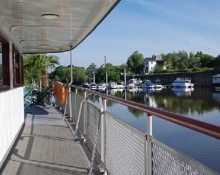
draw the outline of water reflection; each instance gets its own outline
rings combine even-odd
[[[185,97],[191,96],[191,92],[195,91],[194,90],[194,88],[174,88],[176,87],[172,88],[172,91],[174,91],[177,97],[178,96],[187,96]]]
[[[128,91],[120,89],[121,90],[113,89],[108,91],[107,94],[110,95],[140,103],[145,104],[149,106],[158,108],[177,113],[182,115],[191,116],[198,115],[196,116],[201,116],[205,113],[209,113],[210,117],[212,115],[212,111],[216,109],[220,112],[220,92],[213,92],[212,89],[196,88],[198,89],[187,91],[189,90],[179,91],[181,90],[176,91],[173,89],[166,88],[159,91],[157,90],[150,90],[152,89],[144,90]],[[139,117],[145,114],[144,113],[134,109],[128,107],[128,111],[135,117]],[[94,96],[90,95],[89,98],[93,103],[99,103],[98,99]],[[107,99],[107,106],[112,107],[117,103]]]
[[[147,89],[139,90],[141,89],[128,90],[118,89],[120,90],[114,89],[108,90],[107,94],[110,95],[140,103],[145,104],[149,106],[158,108],[177,113],[183,115],[189,116],[198,115],[203,115],[203,113],[212,112],[212,110],[217,109],[220,111],[220,92],[213,92],[212,89],[199,88],[195,89],[177,89],[165,88],[159,90]],[[133,114],[136,117],[140,117],[144,113],[137,110],[128,107],[129,112]],[[107,100],[107,106],[110,107],[118,103]],[[98,99],[93,96],[88,97],[92,102],[97,103]]]

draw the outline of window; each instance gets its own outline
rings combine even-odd
[[[10,89],[10,70],[9,47],[9,43],[8,43],[6,38],[0,33],[0,91]],[[14,82],[13,86],[15,87],[22,86],[23,84],[23,64],[21,55],[15,47],[13,45],[13,54],[12,52],[13,58],[13,68],[14,78],[13,82]]]
[[[3,84],[3,77],[2,64],[2,44],[0,41],[0,84]]]
[[[10,85],[9,66],[9,45],[7,41],[1,36],[1,32],[0,34],[0,91],[4,90],[9,89]]]
[[[14,71],[13,69],[14,73],[14,77],[13,75],[14,79],[14,86],[20,86],[21,84],[21,63],[20,59],[21,61],[20,55],[16,48],[14,46],[13,49],[14,50],[13,57],[13,62],[14,60],[13,65]]]

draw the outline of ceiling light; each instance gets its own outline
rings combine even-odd
[[[41,15],[43,18],[48,19],[55,19],[59,17],[59,15],[55,14],[45,14]]]
[[[45,44],[40,44],[41,49],[42,48],[46,48],[50,46],[46,44]]]

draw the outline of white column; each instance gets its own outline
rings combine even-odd
[[[106,114],[105,114],[101,116],[101,159],[104,163],[105,161],[105,122]],[[107,111],[106,110],[106,99],[103,99],[103,109],[102,107],[101,112]]]
[[[151,139],[150,139],[152,136],[152,116],[151,114],[147,114],[147,174],[150,175],[152,174],[152,155],[151,157],[152,153],[151,144]]]
[[[9,66],[10,72],[10,89],[13,89],[14,85],[13,81],[14,79],[13,62],[14,62],[13,55],[13,44],[11,40],[9,42],[9,64],[10,68]]]
[[[69,103],[70,117],[70,121],[72,121],[72,109],[71,94],[71,89],[70,85],[71,85],[73,81],[72,68],[72,49],[70,45],[70,61],[71,75],[71,82],[69,84]]]

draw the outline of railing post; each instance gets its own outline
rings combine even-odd
[[[101,128],[100,126],[101,132],[101,159],[104,163],[105,148],[105,132],[104,132],[105,130],[104,115],[101,115]],[[106,106],[105,105],[106,101],[104,98],[104,102],[101,97],[99,97],[99,101],[100,105],[101,113],[106,110]]]
[[[147,175],[151,175],[152,173],[152,148],[151,144],[152,130],[152,116],[149,112],[147,115],[147,172],[146,170],[147,174]]]
[[[85,99],[84,108],[84,115],[83,113],[84,122],[83,127],[84,125],[83,132],[83,136],[87,135],[86,134],[87,128],[87,93],[88,92],[84,91],[84,101]]]
[[[77,116],[78,112],[77,105],[77,99],[78,89],[75,88],[75,95],[73,100],[74,102],[74,115],[75,123],[77,120]]]
[[[104,163],[105,161],[105,124],[106,112],[105,114],[101,116],[101,159]],[[103,102],[103,111],[100,112],[106,111],[106,99],[104,99]]]
[[[70,118],[70,123],[72,120],[72,108],[71,95],[71,86],[69,86],[69,93],[68,91],[69,95],[69,104]]]

